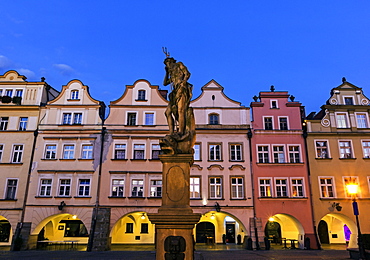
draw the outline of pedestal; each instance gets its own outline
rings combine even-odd
[[[193,260],[194,256],[194,242],[193,229],[195,224],[199,222],[201,215],[194,213],[190,207],[190,190],[189,186],[190,178],[190,167],[193,161],[193,154],[179,154],[175,155],[161,155],[160,158],[163,164],[162,177],[163,190],[162,195],[162,206],[158,209],[158,213],[147,214],[149,219],[155,225],[156,237],[156,260],[177,259]]]

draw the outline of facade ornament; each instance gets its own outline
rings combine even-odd
[[[333,98],[331,98],[329,102],[330,102],[331,105],[337,105],[338,103],[337,99]]]
[[[329,112],[326,108],[325,113],[325,115],[321,121],[321,125],[324,127],[328,127],[330,126],[329,113]]]

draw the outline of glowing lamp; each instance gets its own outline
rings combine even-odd
[[[271,222],[274,222],[274,218],[272,217],[271,216],[268,220]]]
[[[354,183],[349,183],[351,184],[347,184],[346,186],[348,194],[352,195],[356,195],[358,192],[358,184]]]

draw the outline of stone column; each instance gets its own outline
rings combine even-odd
[[[176,154],[172,155],[159,155],[163,165],[162,176],[163,191],[162,192],[162,206],[158,209],[158,213],[148,214],[149,220],[155,225],[156,237],[156,260],[163,260],[171,254],[177,254],[173,252],[169,251],[169,247],[173,248],[179,248],[179,260],[183,255],[185,260],[193,260],[194,256],[194,242],[193,229],[195,224],[199,222],[201,214],[194,213],[190,207],[190,190],[189,186],[190,178],[190,167],[193,161],[193,154]],[[182,242],[185,241],[185,248]],[[167,243],[166,248],[164,243]]]

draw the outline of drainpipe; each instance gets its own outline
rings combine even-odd
[[[254,180],[253,175],[253,171],[252,162],[253,164],[252,157],[253,159],[252,152],[252,145],[251,140],[253,135],[251,129],[252,128],[248,128],[248,131],[247,136],[249,141],[249,145],[250,163],[251,183],[252,187],[252,192],[253,210],[254,229],[256,240],[256,250],[260,250],[258,235],[257,223],[256,218],[257,220],[255,205],[256,205],[255,200],[255,195],[254,190],[255,192]]]

